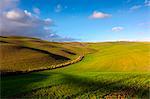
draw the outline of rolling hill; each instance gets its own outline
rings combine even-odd
[[[39,69],[47,67],[52,67],[50,66],[60,64],[74,59],[83,53],[81,51],[81,54],[78,50],[84,49],[79,46],[81,46],[80,43],[66,43],[50,42],[39,40],[41,39],[22,37],[13,36],[7,37],[1,36],[0,39],[0,46],[1,46],[0,50],[2,54],[1,55],[1,67],[0,69],[1,73],[13,72],[22,71],[31,71],[34,69]]]
[[[17,61],[16,63],[20,64],[20,66],[24,63],[20,63],[23,56],[27,60],[22,62],[29,64],[23,70],[29,66],[38,68],[36,64],[40,66],[46,66],[51,63],[59,63],[74,59],[81,54],[84,54],[84,59],[81,61],[63,68],[56,69],[52,70],[48,70],[21,75],[3,76],[1,80],[1,93],[2,98],[35,98],[63,98],[85,98],[89,99],[102,98],[116,97],[129,98],[142,98],[147,99],[149,98],[150,64],[150,42],[108,42],[94,43],[90,43],[66,42],[61,43],[57,42],[48,42],[33,38],[3,37],[1,37],[2,49],[6,57],[3,63],[7,64],[11,64],[11,62],[5,62],[9,60],[11,61]],[[18,68],[17,65],[10,65],[12,71],[16,69],[21,70],[21,68]],[[54,58],[59,54],[59,59]],[[24,46],[24,48],[20,50],[20,46]],[[31,62],[31,59],[35,60],[35,62]],[[3,68],[7,68],[5,66],[3,64]],[[48,56],[50,52],[52,55]]]

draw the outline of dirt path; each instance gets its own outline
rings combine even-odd
[[[108,94],[103,97],[106,99],[127,99],[127,98],[126,94],[120,93],[111,93],[113,94]]]
[[[137,97],[135,96],[129,95],[129,91],[130,93],[129,89],[128,92],[123,92],[125,91],[121,92],[115,92],[107,94],[102,97],[105,99],[137,99]],[[131,91],[131,93],[132,93],[132,92]]]

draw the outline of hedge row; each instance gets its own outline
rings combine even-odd
[[[84,58],[84,55],[80,55],[80,56],[73,60],[65,62],[65,63],[58,64],[56,65],[52,65],[47,67],[35,68],[24,71],[15,71],[11,72],[13,71],[9,72],[1,72],[1,76],[13,75],[20,74],[24,74],[28,73],[41,71],[46,70],[50,70],[58,68],[61,68],[72,64],[76,63],[80,61]]]

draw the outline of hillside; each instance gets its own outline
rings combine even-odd
[[[67,61],[76,58],[79,54],[84,54],[84,59],[81,61],[63,68],[56,69],[52,70],[48,70],[26,74],[24,75],[18,75],[2,77],[1,82],[2,87],[1,94],[3,98],[13,97],[22,98],[46,98],[50,97],[55,99],[56,98],[66,99],[67,98],[84,98],[82,99],[88,98],[92,99],[99,98],[118,97],[127,98],[136,98],[149,99],[149,84],[150,78],[149,80],[150,72],[150,42],[112,42],[90,43],[79,43],[75,42],[69,43],[65,42],[65,43],[52,42],[40,41],[36,42],[31,38],[27,40],[27,37],[22,44],[23,39],[16,42],[16,38],[10,38],[3,38],[1,42],[6,44],[6,41],[10,43],[16,44],[15,47],[9,44],[7,43],[6,47],[11,47],[2,51],[9,53],[8,57],[21,57],[20,55],[24,56],[26,59],[31,58],[35,59],[36,56],[38,60],[34,62],[40,62],[39,61],[43,64],[47,64],[48,60],[53,61],[55,59],[52,55],[46,58],[49,58],[44,61],[40,61],[42,58],[40,57],[46,57],[47,52],[52,54],[62,56],[56,61],[61,62],[63,56],[63,61]],[[28,49],[24,49],[18,54],[18,46],[23,45]],[[34,56],[27,56],[30,52]],[[9,50],[14,50],[12,55]],[[25,62],[30,64],[30,59]],[[18,59],[16,63],[21,62]],[[53,47],[49,49],[48,47],[51,47],[53,44]],[[10,58],[11,61],[14,58]],[[9,65],[13,67],[12,68],[16,66]],[[36,51],[33,49],[38,49]],[[25,56],[25,52],[27,53]]]
[[[81,43],[66,43],[50,42],[39,40],[41,39],[22,37],[13,36],[7,37],[1,36],[0,39],[0,49],[1,53],[2,53],[0,57],[1,61],[1,66],[0,71],[2,72],[6,72],[25,71],[29,71],[36,68],[36,69],[44,67],[46,67],[59,64],[64,63],[68,61],[72,60],[78,57],[82,52],[77,51],[83,49],[80,44]]]
[[[75,64],[70,67],[68,67],[69,71],[71,70],[74,71],[98,71],[113,72],[111,71],[118,72],[122,72],[120,71],[127,72],[149,72],[150,70],[150,43],[148,42],[106,42],[102,43],[90,43],[89,42],[88,47],[95,50],[95,52],[91,54],[86,55],[86,57],[84,60],[77,64]]]

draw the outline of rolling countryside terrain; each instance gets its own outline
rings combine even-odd
[[[49,42],[34,38],[20,37],[6,37],[2,36],[0,39],[1,40],[0,49],[2,54],[1,57],[1,65],[0,72],[6,74],[4,73],[23,71],[27,71],[34,70],[34,68],[39,69],[46,67],[50,67],[59,64],[65,63],[76,59],[83,54],[84,58],[81,60],[66,66],[60,68],[29,73],[3,76],[1,78],[1,98],[48,98],[57,99],[76,98],[83,99],[112,98],[110,97],[119,98],[140,98],[147,99],[149,98],[150,68],[150,42],[127,42],[123,41],[119,42],[101,42],[97,43],[73,42],[66,42],[62,43],[56,42]]]
[[[82,43],[81,45],[77,43],[71,43],[71,46],[70,43],[57,43],[42,41],[38,39],[34,38],[18,37],[0,37],[0,44],[1,48],[0,50],[2,54],[1,55],[1,66],[0,70],[2,73],[17,72],[21,71],[26,72],[34,70],[43,69],[47,67],[47,68],[51,68],[53,66],[70,61],[77,58],[78,56],[82,54],[83,51],[78,51],[83,49],[82,47]],[[79,46],[81,47],[78,47]]]

